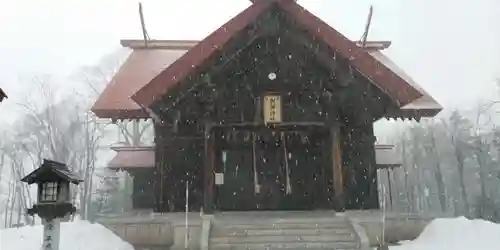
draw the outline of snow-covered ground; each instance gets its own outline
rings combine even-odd
[[[76,221],[74,222],[67,222],[61,223],[60,250],[135,250],[132,246],[118,237],[109,230],[99,224],[92,224],[86,221]],[[27,226],[25,227],[0,230],[0,250],[36,250],[41,249],[42,244],[43,226]]]
[[[448,219],[436,219],[429,224],[418,238],[412,241],[404,242],[399,246],[392,246],[389,250],[496,250],[500,249],[500,224],[497,224],[482,220],[469,220],[463,217]],[[86,221],[77,221],[71,222],[61,223],[61,235],[60,250],[133,250],[134,248],[107,229],[99,224],[92,224]],[[0,250],[33,250],[40,249],[42,244],[42,226],[28,226],[24,227],[0,230]]]
[[[463,217],[448,219],[437,219],[431,222],[424,230],[418,238],[412,241],[402,242],[402,245],[390,247],[390,250],[496,250],[500,249],[500,224],[497,224],[482,220],[469,220]]]

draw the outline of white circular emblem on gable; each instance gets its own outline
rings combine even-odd
[[[268,78],[271,80],[275,80],[276,79],[276,75],[273,71],[272,73],[269,73]]]

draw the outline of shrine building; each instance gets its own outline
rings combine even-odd
[[[396,164],[391,159],[392,146],[377,146],[373,128],[374,122],[382,118],[417,119],[436,116],[442,108],[437,102],[386,56],[381,52],[392,44],[387,41],[356,42],[350,40],[292,0],[257,1],[201,41],[161,40],[121,40],[122,46],[130,48],[132,52],[95,103],[92,110],[99,118],[118,120],[151,119],[154,124],[155,140],[153,147],[113,148],[118,152],[109,167],[128,171],[134,178],[133,207],[140,209],[150,209],[157,212],[185,211],[187,185],[189,210],[194,211],[202,210],[206,213],[231,210],[320,210],[375,209],[379,207],[377,180],[377,169]]]

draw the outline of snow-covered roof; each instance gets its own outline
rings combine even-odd
[[[434,99],[408,74],[395,63],[387,56],[382,53],[382,52],[378,50],[374,50],[369,52],[372,56],[402,78],[409,84],[423,94],[422,97],[406,105],[401,108],[402,110],[419,109],[432,109],[441,110],[442,106]]]
[[[149,168],[153,168],[155,165],[155,151],[154,147],[112,147],[113,150],[117,152],[116,156],[108,163],[108,168],[113,169],[130,169]]]
[[[91,110],[100,118],[118,118],[122,119],[143,118],[149,118],[149,115],[135,102],[130,97],[149,82],[159,73],[169,66],[187,51],[184,47],[191,46],[191,42],[187,41],[185,45],[182,41],[151,41],[146,50],[143,42],[130,40],[126,40],[121,44],[134,49],[95,102]]]
[[[400,157],[397,155],[394,149],[394,145],[385,145],[377,144],[379,145],[375,145],[375,152],[377,168],[381,169],[384,168],[391,168],[398,167],[402,165],[402,161]]]

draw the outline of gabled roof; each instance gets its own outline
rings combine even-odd
[[[48,174],[50,176],[54,175],[61,179],[67,180],[67,181],[72,183],[77,184],[83,181],[71,171],[69,169],[66,165],[55,161],[44,159],[43,163],[40,167],[20,180],[29,184],[37,183],[43,181],[42,178],[46,178]]]
[[[100,96],[98,100],[91,109],[99,118],[128,119],[149,118],[149,115],[136,103],[130,98],[134,91],[140,89],[145,86],[161,71],[165,69],[188,50],[196,45],[200,41],[160,40],[149,40],[147,47],[143,40],[122,40],[121,43],[124,47],[133,48],[132,52]],[[367,51],[376,59],[397,74],[408,83],[423,94],[422,97],[402,107],[395,113],[388,114],[388,117],[433,117],[442,110],[442,107],[409,76],[405,71],[400,68],[388,57],[380,51],[390,47],[391,41],[367,41],[364,48]]]
[[[269,0],[265,1],[257,1],[238,15],[232,19],[195,46],[133,95],[131,98],[143,107],[150,107],[157,100],[161,99],[168,91],[191,75],[213,54],[225,46],[232,37],[257,20],[260,15],[276,4],[291,18],[311,35],[321,40],[333,50],[349,60],[351,65],[356,68],[381,90],[389,95],[399,106],[403,106],[423,96],[423,94],[412,86],[390,69],[370,55],[365,49],[361,48],[314,15],[303,8],[293,0]]]

